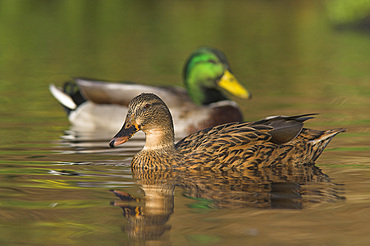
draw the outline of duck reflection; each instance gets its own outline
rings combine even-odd
[[[56,151],[62,154],[103,154],[118,153],[121,155],[131,156],[135,154],[142,149],[145,143],[145,137],[144,133],[140,132],[137,136],[135,135],[132,141],[124,147],[124,150],[122,151],[123,148],[111,149],[106,149],[108,141],[114,133],[107,131],[89,131],[78,129],[73,126],[68,129],[64,133],[60,138],[55,148]]]
[[[127,193],[115,190],[113,192],[120,200],[111,204],[122,208],[124,217],[128,220],[126,231],[131,239],[162,239],[165,232],[171,230],[171,225],[167,224],[170,217],[174,210],[174,194],[175,186],[181,187],[184,196],[207,202],[207,206],[214,208],[239,208],[250,207],[276,209],[302,209],[321,202],[334,202],[345,198],[340,195],[341,191],[319,167],[312,165],[288,166],[279,166],[272,168],[249,170],[242,172],[185,171],[179,172],[171,171],[153,172],[133,170],[133,176],[144,192],[144,197],[137,199]]]
[[[301,209],[313,202],[317,202],[335,200],[339,198],[337,188],[330,180],[328,176],[321,171],[321,169],[313,165],[303,165],[295,167],[282,167],[268,168],[256,170],[247,170],[243,172],[210,173],[204,172],[192,173],[189,175],[182,175],[180,185],[183,189],[186,196],[191,197],[205,199],[212,201],[209,206],[217,208],[234,208],[247,207],[272,208]]]
[[[112,205],[121,207],[123,211],[123,215],[127,219],[128,223],[126,227],[126,231],[131,239],[145,239],[147,240],[156,239],[160,237],[172,227],[170,225],[166,224],[174,210],[174,199],[175,181],[170,171],[166,171],[164,172],[148,173],[142,172],[133,174],[134,178],[138,179],[137,182],[141,187],[145,194],[144,198],[135,198],[125,192],[114,190],[112,190],[117,197],[121,200],[113,202]]]

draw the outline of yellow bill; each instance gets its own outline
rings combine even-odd
[[[233,74],[228,70],[226,70],[221,78],[218,83],[218,85],[232,94],[241,98],[247,99],[251,98],[251,95],[248,90],[243,87],[237,80]]]

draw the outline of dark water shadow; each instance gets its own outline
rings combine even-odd
[[[187,171],[181,172],[162,171],[144,172],[133,169],[133,176],[141,187],[145,195],[141,198],[136,198],[125,192],[116,190],[112,191],[120,200],[111,203],[112,205],[121,207],[124,215],[128,222],[125,230],[130,239],[149,240],[163,239],[163,235],[168,238],[167,232],[172,228],[168,222],[174,211],[174,195],[175,187],[179,186],[183,191],[183,195],[210,208],[223,209],[250,208],[273,209],[303,209],[311,205],[324,202],[336,202],[346,199],[341,195],[344,188],[340,185],[332,183],[329,177],[318,167],[312,165],[285,166],[240,172]]]

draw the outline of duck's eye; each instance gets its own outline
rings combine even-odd
[[[144,109],[149,109],[150,108],[150,104],[145,104],[144,107]]]
[[[216,61],[212,59],[209,59],[208,62],[211,63],[216,64]]]

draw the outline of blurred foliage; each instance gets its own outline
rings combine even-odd
[[[352,27],[365,29],[370,30],[370,0],[327,0],[326,3],[329,18],[337,27],[350,28]]]

